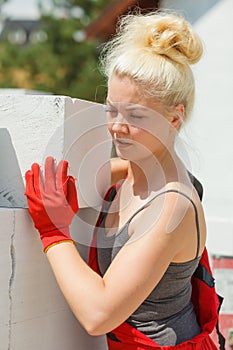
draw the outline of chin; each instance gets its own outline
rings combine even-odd
[[[127,157],[124,153],[123,155],[121,151],[120,153],[117,149],[116,151],[117,157],[121,158],[123,160],[130,160],[129,157]]]

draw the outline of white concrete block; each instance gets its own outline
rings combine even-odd
[[[11,139],[9,132],[6,128],[0,128],[0,162],[1,166],[0,171],[0,207],[27,207],[25,195],[23,195],[24,191],[24,185],[17,158]]]
[[[0,208],[0,225],[1,229],[0,242],[0,300],[0,349],[3,350],[8,349],[9,328],[8,323],[9,325],[10,304],[9,285],[11,281],[11,271],[12,267],[11,260],[11,237],[13,230],[13,221],[14,214],[12,210],[4,210]]]
[[[23,350],[27,349],[40,350],[58,350],[62,349],[71,350],[88,350],[92,349],[99,350],[106,350],[106,344],[105,337],[92,337],[87,334],[73,315],[68,306],[58,287],[45,255],[42,250],[42,246],[38,234],[34,228],[32,222],[26,209],[0,209],[0,220],[1,224],[0,233],[0,323],[0,350]]]
[[[84,260],[88,259],[89,248],[94,226],[103,195],[110,183],[110,173],[109,160],[111,149],[111,140],[106,127],[104,111],[101,105],[86,101],[72,99],[64,96],[28,95],[0,95],[0,240],[0,350],[21,350],[30,349],[37,350],[41,349],[50,350],[60,349],[73,350],[106,349],[106,342],[105,337],[92,337],[87,334],[73,315],[62,294],[57,284],[43,251],[39,236],[26,209],[19,209],[27,206],[24,194],[24,174],[33,162],[43,163],[47,155],[52,155],[58,160],[66,158],[69,162],[69,172],[77,178],[77,185],[80,209],[71,226],[71,233]]]
[[[0,206],[26,207],[25,199],[22,190],[22,178],[33,162],[43,163],[46,156],[51,155],[58,161],[63,158],[69,160],[70,172],[78,179],[79,203],[80,207],[99,206],[103,195],[110,182],[110,171],[108,162],[111,150],[111,139],[106,127],[105,114],[102,105],[95,103],[63,96],[31,95],[0,95],[0,128],[2,137],[1,146],[1,154],[0,185],[0,193],[8,193],[7,197],[0,197]],[[13,197],[17,203],[6,203],[8,197]],[[11,175],[7,186],[5,172]]]

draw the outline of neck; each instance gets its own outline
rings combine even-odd
[[[175,151],[172,153],[164,151],[164,152],[159,159],[155,157],[150,157],[140,160],[136,162],[130,162],[128,172],[128,180],[133,187],[135,195],[138,194],[150,195],[152,192],[157,191],[163,188],[166,184],[170,182],[181,181],[185,181],[186,176],[187,177],[185,168],[178,156],[176,155]]]

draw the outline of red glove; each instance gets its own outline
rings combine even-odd
[[[28,170],[25,175],[26,181],[26,189],[25,194],[27,197],[29,212],[39,233],[45,252],[52,246],[65,241],[73,242],[70,235],[69,227],[75,214],[78,212],[78,203],[75,182],[73,176],[67,176],[68,162],[63,160],[59,162],[59,163],[55,171],[54,160],[52,157],[48,157],[45,162],[44,173],[44,181],[43,183],[39,164],[35,163],[32,165],[31,170]]]

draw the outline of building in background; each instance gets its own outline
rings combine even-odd
[[[0,40],[7,41],[12,44],[16,44],[20,46],[25,46],[27,45],[46,41],[47,37],[46,33],[42,30],[40,20],[18,19],[20,20],[14,19],[5,19],[4,25],[0,34]]]

